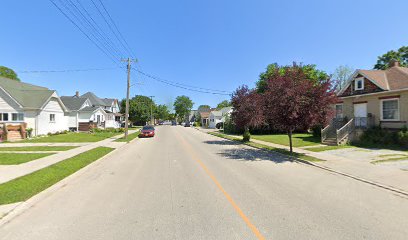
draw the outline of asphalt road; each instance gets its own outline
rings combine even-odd
[[[298,163],[288,162],[281,156],[242,146],[205,134],[194,129],[177,126],[157,127],[157,137],[150,139],[139,139],[106,158],[89,167],[71,180],[66,186],[51,194],[0,228],[0,240],[36,239],[41,240],[56,239],[60,240],[139,239],[201,239],[205,240],[218,239],[332,239],[408,239],[408,199],[388,191],[316,168]]]

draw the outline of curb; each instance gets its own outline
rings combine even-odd
[[[113,154],[118,150],[127,145],[128,144],[124,144],[98,159],[84,167],[51,186],[35,195],[23,202],[22,202],[10,211],[4,214],[0,219],[0,227],[9,223],[13,219],[18,216],[22,214],[27,210],[34,206],[39,202],[44,199],[50,196],[54,193],[60,189],[64,187],[73,179],[80,176],[87,170],[93,166],[97,165],[102,160],[108,157]],[[95,149],[93,148],[87,151]]]
[[[406,196],[408,196],[408,192],[397,188],[379,183],[366,179],[350,174],[346,173],[324,166],[317,164],[313,162],[306,161],[292,156],[288,156],[278,152],[275,152],[278,154],[287,157],[292,158],[294,162],[300,163],[314,167],[340,175],[359,181],[370,185],[390,191],[396,193]],[[266,151],[270,151],[265,149],[252,146],[240,143],[237,144],[239,144],[247,146],[253,148]],[[229,141],[234,141],[229,139],[217,136],[207,133],[206,134],[223,139],[225,139]],[[205,133],[205,132],[200,131],[200,132]]]

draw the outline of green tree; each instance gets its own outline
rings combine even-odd
[[[18,81],[20,81],[20,80],[17,75],[17,73],[13,70],[4,66],[0,66],[0,76],[11,79]]]
[[[208,111],[212,108],[208,105],[200,105],[198,108],[198,112],[207,111]]]
[[[264,92],[267,86],[267,83],[268,79],[274,78],[278,75],[283,76],[288,70],[292,69],[293,65],[280,66],[276,63],[273,63],[268,65],[265,72],[263,72],[259,75],[259,79],[256,84],[258,93],[259,92]],[[317,69],[315,65],[311,64],[307,65],[301,65],[298,65],[310,80],[314,81],[316,84],[326,80],[329,78],[328,74],[323,71]]]
[[[231,105],[231,103],[227,100],[225,100],[221,102],[217,105],[216,109],[217,107],[217,110],[219,110],[225,107],[230,107]]]
[[[408,46],[401,46],[397,51],[393,50],[389,51],[386,53],[378,57],[377,62],[374,67],[374,69],[383,70],[389,68],[389,64],[391,60],[395,60],[399,62],[401,67],[408,67]]]
[[[150,98],[149,97],[140,95],[136,95],[136,96],[130,99],[129,102],[129,120],[133,122],[133,124],[140,125],[145,125],[151,118],[151,107],[153,103],[153,109],[154,111],[156,107],[154,101]],[[126,100],[124,98],[121,102],[121,108],[123,114],[125,111],[126,104]]]
[[[174,104],[174,109],[177,116],[180,121],[183,121],[190,112],[192,108],[194,103],[192,101],[189,97],[182,95],[184,96],[178,96],[175,101]]]
[[[346,65],[341,65],[335,69],[335,71],[332,76],[332,80],[333,78],[335,82],[335,84],[337,87],[337,89],[340,89],[345,86],[346,83],[349,78],[350,78],[354,71],[354,69]]]
[[[156,119],[164,120],[168,120],[169,118],[170,113],[168,107],[166,105],[162,104],[163,105],[157,105],[155,109],[155,114],[154,114]]]

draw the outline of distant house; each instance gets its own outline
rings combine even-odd
[[[209,117],[209,128],[216,128],[218,123],[222,123],[225,122],[226,115],[231,113],[232,111],[232,107],[226,107],[219,110],[215,110],[210,112]]]
[[[331,124],[322,130],[322,141],[325,142],[339,144],[353,138],[357,131],[361,132],[372,126],[379,126],[383,128],[396,129],[402,128],[407,126],[408,118],[408,68],[404,67],[400,67],[398,61],[391,61],[387,70],[356,70],[342,89],[338,93],[339,100],[335,107],[336,115]]]
[[[210,111],[202,111],[198,114],[200,114],[201,120],[201,125],[204,127],[208,127],[209,123],[209,119]]]
[[[77,93],[73,96],[65,96],[61,97],[62,100],[67,107],[69,111],[66,115],[68,118],[68,123],[70,130],[77,131],[89,131],[90,127],[107,128],[119,128],[121,124],[121,115],[119,112],[118,100],[114,99],[102,99],[98,97],[93,93],[89,92],[81,96],[80,96],[78,91]]]
[[[8,125],[21,126],[21,128],[33,128],[32,135],[41,135],[49,133],[53,133],[59,131],[68,130],[67,120],[64,115],[67,110],[65,106],[57,94],[55,90],[51,90],[47,88],[34,85],[13,80],[6,78],[0,77],[0,125]],[[25,136],[25,130],[20,129],[20,134],[10,133],[15,139],[24,138]],[[8,140],[13,140],[9,138]]]
[[[188,115],[188,120],[190,123],[195,122],[196,122],[197,117],[198,113],[198,111],[196,110],[191,110],[189,116]]]

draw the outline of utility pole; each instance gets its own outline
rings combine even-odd
[[[125,119],[125,134],[124,138],[126,139],[128,136],[128,132],[129,122],[128,117],[129,119],[129,104],[130,86],[130,78],[131,64],[132,62],[136,62],[136,60],[129,58],[125,59],[120,60],[123,62],[127,62],[127,87],[126,100]]]
[[[151,125],[153,126],[154,125],[153,110],[153,97],[155,96],[149,96],[151,99],[150,108],[151,106]]]

